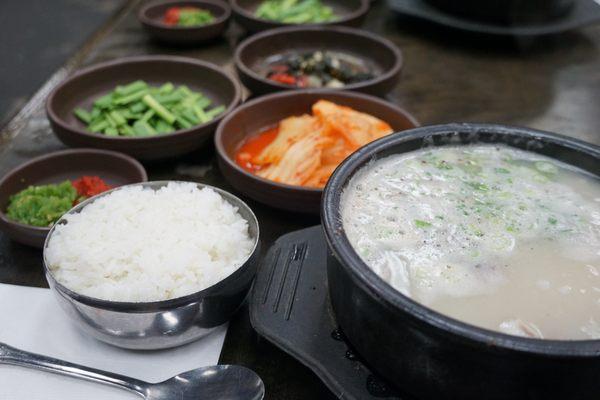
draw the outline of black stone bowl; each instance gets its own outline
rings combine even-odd
[[[509,24],[514,23],[535,22],[539,22],[558,17],[568,11],[574,4],[576,0],[424,0],[427,2],[447,12],[463,16],[471,19],[478,20]]]
[[[329,292],[336,319],[349,341],[374,371],[419,399],[503,400],[516,399],[597,399],[600,392],[600,340],[565,341],[536,339],[512,336],[466,324],[427,308],[403,295],[383,280],[364,263],[348,241],[341,221],[340,204],[341,193],[349,180],[359,169],[371,160],[428,147],[448,144],[499,143],[547,155],[600,176],[600,147],[567,137],[535,130],[497,125],[453,124],[419,128],[383,138],[360,149],[343,162],[330,179],[324,191],[321,212],[322,221],[330,253],[327,264]]]

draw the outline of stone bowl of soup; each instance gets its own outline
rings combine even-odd
[[[406,393],[417,398],[497,399],[596,398],[600,390],[600,253],[600,147],[571,138],[531,129],[494,125],[454,124],[418,128],[385,137],[360,149],[343,162],[330,179],[323,193],[321,216],[330,254],[328,261],[328,283],[332,305],[337,321],[350,343],[370,367]]]

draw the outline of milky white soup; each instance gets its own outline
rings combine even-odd
[[[344,228],[351,243],[363,260],[380,276],[400,292],[441,313],[478,326],[515,335],[552,339],[600,339],[600,181],[597,177],[558,161],[532,153],[502,146],[474,145],[470,146],[432,148],[387,157],[370,163],[354,176],[342,196],[341,211]]]

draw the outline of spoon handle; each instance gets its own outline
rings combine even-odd
[[[139,380],[124,376],[87,367],[41,355],[32,353],[17,349],[0,342],[0,364],[7,364],[43,370],[47,371],[114,386],[131,391],[143,396],[149,384]]]

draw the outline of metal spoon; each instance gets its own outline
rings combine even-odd
[[[261,378],[254,372],[244,367],[232,365],[220,365],[200,368],[182,373],[168,380],[157,383],[150,383],[117,374],[86,367],[60,360],[16,349],[0,342],[0,364],[8,364],[39,369],[118,387],[139,394],[147,400],[201,400],[205,399],[216,400],[222,399],[233,400],[259,400],[263,399],[265,391]]]

